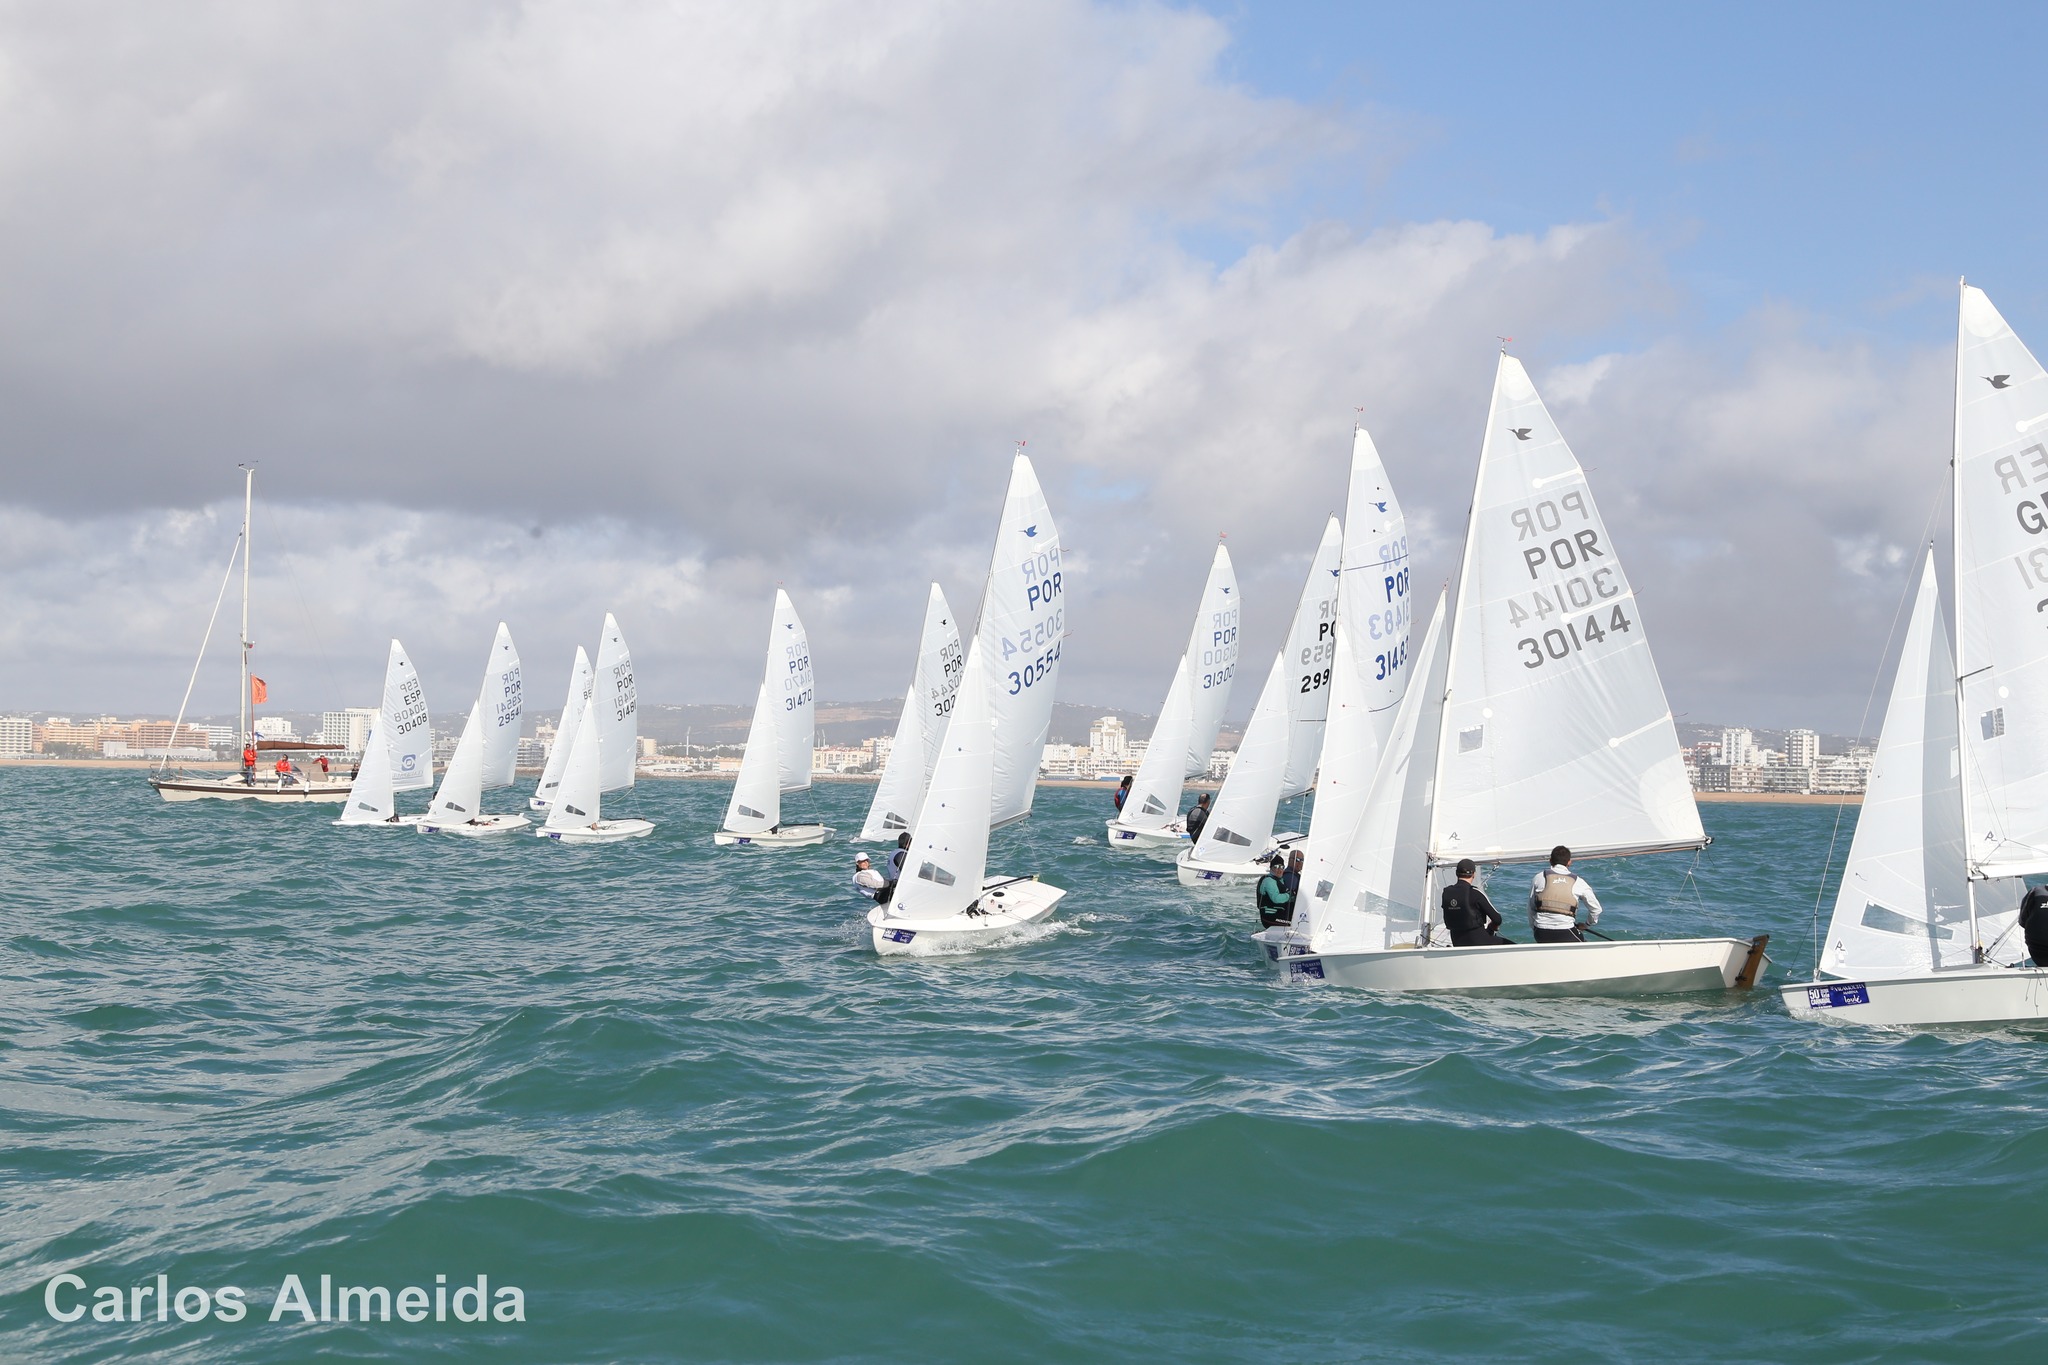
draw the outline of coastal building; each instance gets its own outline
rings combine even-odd
[[[377,708],[346,708],[339,711],[323,712],[319,739],[324,743],[338,745],[348,754],[360,754],[367,742],[369,731],[378,714]]]
[[[1104,716],[1090,725],[1088,748],[1092,751],[1092,761],[1099,765],[1122,764],[1128,762],[1128,736],[1123,722],[1115,716]]]
[[[260,717],[254,723],[254,731],[259,739],[286,740],[294,740],[298,738],[291,722],[283,717]]]
[[[35,725],[28,717],[0,717],[0,756],[16,757],[33,753],[36,748]]]

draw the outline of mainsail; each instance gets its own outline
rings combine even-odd
[[[1336,628],[1344,535],[1340,519],[1329,517],[1300,597],[1286,648],[1289,674],[1286,698],[1290,723],[1288,756],[1278,796],[1283,800],[1306,792],[1313,786],[1324,743],[1326,722],[1330,703],[1332,663],[1336,655]]]
[[[485,790],[511,785],[515,776],[523,707],[520,659],[505,622],[497,626],[479,702],[484,730],[480,773],[482,786]]]
[[[958,628],[938,583],[930,588],[915,668],[886,762],[861,833],[863,840],[891,840],[914,825],[954,702],[964,661]]]
[[[777,588],[767,654],[765,677],[775,722],[777,768],[781,793],[787,794],[810,789],[815,739],[815,705],[812,667],[807,635],[785,590]]]
[[[1029,815],[1049,730],[1065,630],[1060,541],[1031,461],[1020,452],[1015,456],[976,632],[987,674],[993,729],[993,774],[990,802],[990,825],[999,826]]]
[[[598,749],[598,774],[600,791],[613,791],[633,786],[637,759],[637,691],[630,653],[615,618],[608,613],[604,621],[594,673],[591,713],[597,718],[597,730],[593,737]]]
[[[1518,360],[1502,354],[1494,386],[1452,620],[1446,709],[1439,746],[1431,856],[1442,862],[1464,856],[1493,862],[1537,860],[1562,841],[1583,855],[1703,847],[1705,839],[1636,598],[1581,468]]]
[[[398,640],[391,641],[381,706],[365,743],[363,755],[339,824],[366,824],[386,822],[395,812],[393,793],[432,785],[431,733],[427,709],[416,670]]]
[[[1185,746],[1184,777],[1202,776],[1209,767],[1232,689],[1240,650],[1239,633],[1240,616],[1237,583],[1226,545],[1217,544],[1184,657],[1189,683],[1190,720]]]

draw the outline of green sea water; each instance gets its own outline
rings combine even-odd
[[[1184,891],[1166,863],[1104,847],[1105,792],[1043,789],[1033,820],[995,835],[993,870],[1036,872],[1071,891],[1055,926],[1007,948],[946,959],[877,960],[862,933],[846,841],[782,853],[712,849],[723,784],[647,782],[616,809],[660,822],[651,839],[593,850],[332,828],[332,810],[161,804],[133,772],[0,771],[7,840],[0,876],[0,1360],[653,1360],[2036,1360],[2048,1355],[2048,1237],[2033,1178],[2048,1164],[2048,1037],[2015,1031],[1894,1034],[1792,1022],[1770,992],[1632,1003],[1391,998],[1275,981],[1249,946],[1249,898]],[[1773,981],[1807,972],[1816,884],[1837,816],[1831,808],[1711,805],[1708,852],[1593,866],[1615,934],[1773,933]],[[291,1274],[316,1298],[321,1274],[337,1286],[518,1286],[524,1322],[271,1322],[274,1295]],[[44,1289],[66,1271],[97,1287],[243,1288],[244,1320],[105,1322],[52,1320]],[[870,787],[829,785],[805,800],[843,831],[856,830]]]

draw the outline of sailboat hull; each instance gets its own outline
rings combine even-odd
[[[976,916],[964,914],[939,920],[896,920],[889,918],[887,906],[875,906],[868,914],[875,952],[885,955],[941,953],[980,947],[1005,937],[1020,928],[1049,918],[1067,893],[1062,889],[1032,879],[997,876],[984,879],[984,892],[977,903],[985,912]]]
[[[1753,950],[1752,941],[1738,939],[1624,940],[1558,944],[1518,944],[1492,947],[1403,949],[1315,953],[1288,939],[1284,928],[1255,935],[1271,965],[1288,981],[1318,980],[1361,989],[1397,992],[1450,992],[1510,996],[1639,996],[1735,989]]]
[[[340,803],[346,801],[352,786],[346,781],[280,784],[273,779],[247,784],[238,776],[217,778],[171,778],[151,779],[151,784],[164,801],[183,802],[211,799],[276,804]]]
[[[415,827],[422,833],[443,833],[469,837],[485,837],[508,834],[531,825],[532,821],[523,814],[484,815],[470,821],[438,822],[429,817],[421,817]]]
[[[589,826],[565,828],[544,828],[534,831],[537,837],[568,844],[598,844],[622,842],[629,839],[645,837],[652,831],[655,823],[640,819],[600,820]]]
[[[339,819],[332,822],[336,827],[388,830],[396,830],[417,827],[426,817],[422,815],[412,814],[410,815],[399,815],[389,820],[353,821],[345,819]]]
[[[2048,969],[1984,967],[1898,978],[1818,980],[1780,987],[1780,996],[1792,1017],[1830,1023],[1887,1026],[1996,1024],[2009,1022],[2048,1021]]]
[[[1244,861],[1226,861],[1197,859],[1192,848],[1181,850],[1176,860],[1176,876],[1182,885],[1198,888],[1237,887],[1255,883],[1266,874],[1270,857],[1276,852],[1283,855],[1307,849],[1306,835],[1297,831],[1274,836],[1262,856]]]
[[[822,844],[834,833],[833,828],[820,825],[786,825],[773,830],[754,833],[744,833],[722,829],[713,833],[714,844],[718,846],[747,846],[769,848],[797,847]]]
[[[1159,829],[1142,829],[1127,826],[1116,820],[1106,822],[1107,843],[1112,848],[1134,851],[1153,851],[1158,849],[1188,847],[1191,843],[1183,827],[1178,823]]]

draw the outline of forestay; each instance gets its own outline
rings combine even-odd
[[[2048,872],[2048,664],[2048,630],[2039,626],[2048,597],[2048,376],[1981,291],[1964,285],[1961,292],[1954,447],[1954,536],[1958,671],[1962,679],[1961,726],[1967,808],[1965,851],[1973,877],[2019,876]]]
[[[990,822],[997,826],[1026,817],[1030,812],[1049,728],[1065,631],[1060,539],[1029,458],[1016,454],[985,588],[976,638],[984,653],[994,737]]]
[[[1184,777],[1201,776],[1207,772],[1229,700],[1240,650],[1238,589],[1233,566],[1225,546],[1217,544],[1184,657],[1188,677],[1190,717],[1184,752]]]
[[[964,662],[958,627],[938,583],[930,588],[915,668],[887,759],[861,833],[864,840],[892,840],[915,823],[953,704]]]
[[[1178,663],[1159,716],[1116,822],[1135,829],[1163,829],[1179,817],[1178,804],[1182,792],[1184,757],[1187,751],[1186,737],[1192,723],[1190,668],[1185,654]]]
[[[777,589],[767,655],[765,679],[772,702],[776,733],[775,751],[781,793],[787,794],[810,789],[815,739],[815,705],[811,659],[806,632],[785,590]]]
[[[1837,976],[1879,977],[1913,974],[1974,963],[1966,889],[1954,672],[1931,553],[1925,559],[1904,644],[1822,956],[1822,970]],[[2018,883],[2001,883],[2004,924],[2015,914]]]
[[[598,728],[592,737],[597,747],[600,791],[612,791],[633,786],[637,759],[637,691],[631,657],[615,618],[609,612],[605,618],[594,673],[591,714],[597,718]]]
[[[1500,358],[1472,505],[1451,630],[1447,706],[1440,743],[1432,856],[1518,862],[1538,858],[1561,841],[1584,855],[1698,847],[1705,842],[1665,697],[1630,583],[1580,467],[1517,359]]]
[[[1343,524],[1334,516],[1329,517],[1301,593],[1286,647],[1288,671],[1285,695],[1289,715],[1288,754],[1279,792],[1282,801],[1306,792],[1314,785],[1317,766],[1321,756],[1330,701],[1330,680],[1336,645],[1336,627],[1343,544]]]
[[[988,818],[996,748],[991,681],[982,665],[983,651],[978,638],[970,647],[952,718],[945,732],[931,782],[887,914],[890,919],[928,921],[960,915],[980,898],[985,877],[990,825]]]
[[[1411,611],[1405,518],[1370,435],[1361,427],[1355,430],[1346,506],[1337,623],[1328,709],[1302,885],[1312,887],[1334,881],[1362,811],[1382,747],[1408,679],[1407,651]]]
[[[1446,597],[1441,593],[1415,660],[1420,670],[1405,693],[1348,849],[1341,854],[1334,879],[1307,886],[1296,913],[1295,937],[1305,938],[1316,952],[1337,944],[1377,950],[1391,946],[1394,937],[1413,942],[1429,919],[1431,883],[1428,854],[1431,808],[1449,654]]]
[[[588,702],[593,694],[593,670],[587,653],[580,644],[577,648],[570,681],[555,739],[549,750],[542,776],[536,790],[536,797],[544,803],[550,801],[558,788]]]

